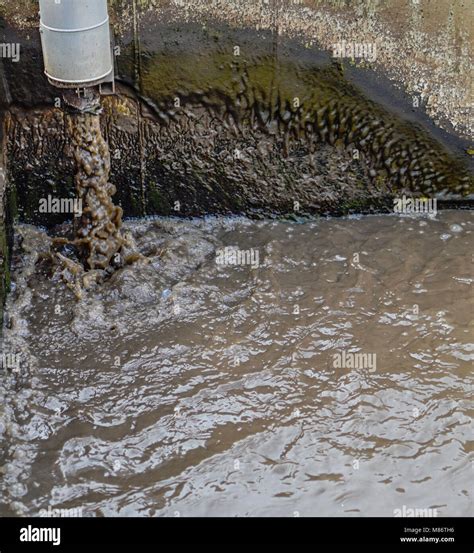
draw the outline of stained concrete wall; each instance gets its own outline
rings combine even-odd
[[[359,2],[227,1],[114,1],[109,2],[115,34],[119,96],[104,99],[103,131],[112,150],[112,180],[118,189],[117,198],[127,215],[228,213],[267,214],[337,213],[380,209],[390,204],[390,196],[403,190],[420,194],[449,193],[462,197],[473,190],[468,171],[466,100],[470,44],[464,2],[424,1]],[[22,45],[21,63],[4,60],[3,79],[11,102],[6,124],[8,164],[20,217],[26,221],[49,225],[61,222],[64,216],[38,213],[39,199],[49,194],[63,197],[74,194],[72,157],[61,108],[53,108],[59,94],[44,78],[37,24],[37,2],[26,0],[11,3],[0,0],[0,13],[4,18],[3,41]],[[346,60],[335,67],[330,52],[333,42],[376,42],[378,55],[374,62]],[[384,131],[376,130],[382,120]],[[354,159],[354,147],[361,155]],[[391,85],[391,77],[401,88]]]
[[[137,53],[136,80],[141,80],[140,58],[146,58],[150,40],[145,34],[159,22],[179,27],[189,23],[195,23],[213,33],[212,28],[218,23],[241,29],[245,28],[271,31],[276,49],[280,39],[294,38],[310,50],[314,48],[330,51],[335,42],[377,43],[377,59],[371,65],[397,83],[413,98],[419,99],[429,115],[443,127],[471,139],[473,133],[472,80],[473,27],[471,2],[462,0],[109,0],[115,35],[119,44],[132,43]],[[38,0],[0,0],[0,14],[12,27],[25,31],[27,36],[34,41],[37,25]]]

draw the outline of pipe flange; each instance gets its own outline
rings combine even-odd
[[[82,89],[68,89],[63,92],[63,99],[68,109],[74,112],[85,113],[91,113],[98,116],[102,110],[100,100],[100,94],[97,88],[84,88]]]

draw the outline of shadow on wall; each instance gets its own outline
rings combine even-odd
[[[120,23],[122,32],[116,36],[116,60],[120,95],[103,99],[102,129],[110,147],[112,162],[111,180],[118,189],[116,199],[129,217],[154,214],[201,215],[208,213],[244,213],[251,216],[272,215],[337,214],[388,209],[394,194],[441,195],[461,198],[472,191],[472,183],[462,151],[464,143],[451,137],[440,141],[431,135],[432,124],[424,117],[409,121],[373,102],[347,78],[349,65],[332,61],[329,55],[279,35],[274,28],[260,31],[210,21],[205,25],[183,22],[173,24],[178,8],[152,12],[137,33],[137,19],[129,3]],[[48,197],[74,197],[73,166],[70,144],[61,109],[53,108],[59,92],[48,84],[43,74],[41,51],[37,29],[18,30],[9,26],[4,32],[6,42],[19,42],[23,48],[21,62],[5,65],[5,79],[13,104],[7,118],[7,149],[10,179],[14,186],[21,220],[49,226],[62,222],[67,215],[39,212],[40,201]],[[406,113],[414,111],[404,98]]]

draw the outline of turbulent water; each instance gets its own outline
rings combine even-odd
[[[368,216],[299,223],[231,219],[134,221],[124,225],[150,263],[121,268],[108,281],[89,290],[80,301],[55,277],[39,252],[49,250],[49,237],[35,227],[19,226],[13,276],[14,290],[8,301],[4,351],[18,355],[0,377],[4,409],[0,430],[2,449],[0,514],[36,514],[43,508],[79,508],[84,516],[298,515],[393,516],[402,509],[431,509],[439,515],[472,515],[472,360],[474,351],[472,321],[472,283],[473,213],[450,211],[431,217]],[[253,261],[253,266],[215,263],[227,245],[251,251],[239,261]],[[350,369],[350,354],[364,354],[369,364]]]

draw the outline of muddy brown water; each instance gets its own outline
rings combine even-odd
[[[473,212],[444,211],[433,217],[383,215],[297,222],[251,221],[241,218],[193,220],[139,220],[123,224],[149,262],[119,269],[107,282],[88,291],[80,301],[38,260],[38,253],[49,249],[50,238],[37,227],[18,226],[13,275],[14,290],[8,299],[3,351],[19,355],[18,367],[4,368],[0,375],[3,414],[0,424],[0,514],[34,515],[47,508],[80,508],[83,516],[299,515],[392,516],[402,509],[430,509],[438,515],[472,516],[472,389],[473,327],[472,282]],[[253,251],[254,266],[216,264],[216,257],[226,245]],[[376,363],[353,369],[337,366],[336,354],[366,354]]]

